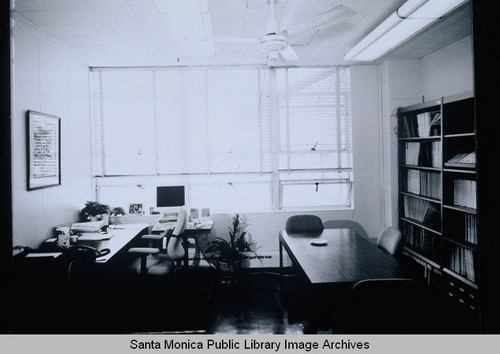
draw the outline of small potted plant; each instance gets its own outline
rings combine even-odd
[[[100,203],[96,201],[87,201],[84,208],[80,212],[80,221],[94,221],[104,219],[109,216],[110,209],[109,205]]]
[[[125,210],[121,207],[114,207],[111,211],[111,216],[122,216],[126,215],[126,214]]]
[[[224,284],[230,284],[235,282],[235,272],[241,268],[241,263],[248,258],[248,253],[253,253],[256,257],[256,243],[246,238],[249,234],[245,231],[247,218],[236,213],[231,219],[231,224],[229,227],[229,240],[223,238],[217,237],[208,248],[207,252],[212,254],[212,259],[215,260],[217,267],[221,273],[221,282]]]

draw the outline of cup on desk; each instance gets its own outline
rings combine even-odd
[[[58,240],[57,242],[59,247],[64,248],[68,248],[70,244],[70,237],[69,233],[66,233],[64,232],[58,235]]]
[[[70,236],[70,244],[74,245],[75,244],[76,244],[78,240],[78,236],[74,235],[75,236]]]

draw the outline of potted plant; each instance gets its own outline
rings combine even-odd
[[[100,203],[96,201],[87,201],[84,207],[80,212],[80,221],[89,221],[87,220],[93,221],[105,218],[109,215],[110,209],[109,205]]]
[[[212,259],[216,261],[217,267],[221,273],[221,282],[225,284],[232,283],[235,281],[234,273],[241,268],[241,264],[247,257],[248,253],[253,253],[256,257],[256,243],[247,239],[248,234],[245,230],[247,222],[247,218],[236,213],[231,219],[231,224],[229,227],[229,240],[223,238],[217,237],[208,248],[207,252],[212,254]]]
[[[126,214],[125,210],[121,207],[114,207],[111,211],[111,216],[122,216],[126,215]]]

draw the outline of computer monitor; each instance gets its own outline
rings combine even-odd
[[[156,203],[156,208],[164,208],[181,207],[185,205],[185,186],[157,186]]]

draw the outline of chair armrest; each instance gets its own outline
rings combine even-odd
[[[157,241],[161,240],[164,236],[165,235],[157,235],[151,234],[147,234],[140,237],[144,240],[152,240]]]
[[[142,254],[157,254],[160,252],[158,248],[139,247],[129,248],[129,253]]]

